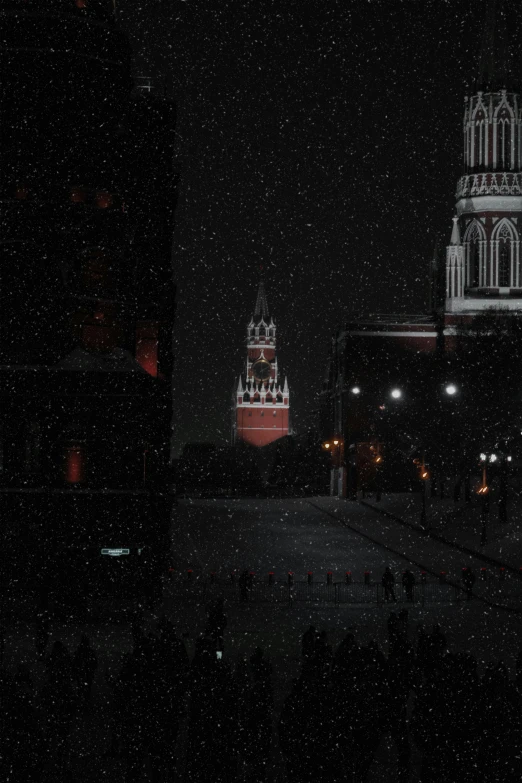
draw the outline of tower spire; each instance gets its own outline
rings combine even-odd
[[[261,278],[259,281],[259,287],[257,290],[257,294],[256,305],[254,311],[254,319],[258,314],[264,319],[268,318],[268,305],[266,300],[265,285],[265,281],[263,273],[263,268],[261,265],[260,270],[261,274]]]
[[[264,280],[265,279],[261,278],[258,289],[255,308],[254,313],[254,317],[260,316],[265,320],[268,316],[268,308],[264,284]]]
[[[506,20],[506,5],[505,0],[486,0],[486,12],[483,32],[478,75],[475,87],[479,91],[487,92],[512,88],[517,68],[510,61],[510,34]]]

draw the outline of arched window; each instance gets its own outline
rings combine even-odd
[[[497,134],[497,168],[506,170],[510,168],[511,144],[511,130],[509,118],[503,118],[499,120]]]
[[[501,240],[499,246],[499,260],[498,281],[499,287],[510,287],[511,282],[510,246],[506,240]]]
[[[492,247],[494,256],[498,263],[498,274],[497,278],[499,287],[510,287],[512,279],[512,250],[514,243],[518,237],[516,229],[513,223],[509,220],[505,218],[497,222],[492,235]],[[513,277],[517,277],[514,273]]]
[[[471,242],[469,246],[469,273],[470,287],[475,288],[479,286],[479,263],[478,242]]]
[[[481,243],[485,238],[484,228],[478,221],[474,220],[468,227],[464,236],[464,243],[466,251],[466,285],[469,289],[487,285],[487,279],[482,262]]]
[[[250,402],[250,394],[247,392],[246,391],[243,395],[243,402]]]

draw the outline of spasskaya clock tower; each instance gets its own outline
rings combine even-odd
[[[261,280],[259,287],[253,316],[247,326],[247,348],[246,371],[239,377],[234,397],[234,442],[243,441],[259,448],[289,434],[289,389],[286,377],[281,385],[276,354],[276,324],[269,314],[264,284]]]

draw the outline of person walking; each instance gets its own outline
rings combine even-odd
[[[314,625],[310,625],[308,630],[303,634],[301,643],[302,649],[302,656],[307,660],[311,658],[314,653],[316,642],[316,629]]]
[[[406,569],[402,576],[402,584],[404,588],[406,596],[406,600],[409,602],[413,602],[414,599],[413,594],[414,594],[415,578],[413,574],[410,569]]]
[[[391,595],[391,601],[396,602],[394,587],[395,583],[395,578],[389,566],[387,566],[381,580],[384,591],[384,601],[389,602]]]

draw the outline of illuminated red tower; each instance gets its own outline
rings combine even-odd
[[[276,324],[269,314],[263,280],[259,286],[254,313],[247,327],[247,352],[245,380],[240,376],[234,397],[235,413],[234,437],[236,442],[243,441],[259,448],[289,434],[289,390],[286,377],[281,385],[276,354]]]

